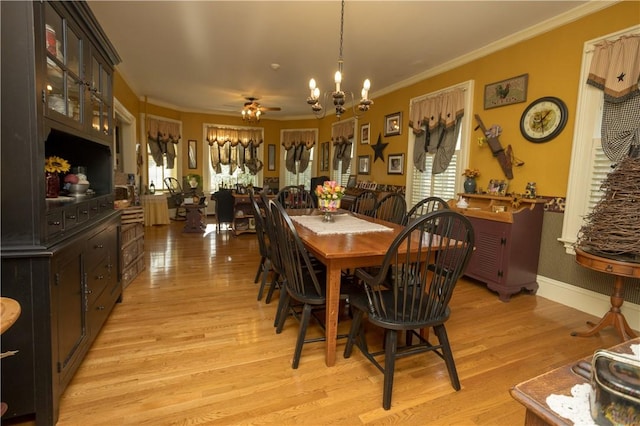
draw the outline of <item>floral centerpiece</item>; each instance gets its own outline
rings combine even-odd
[[[344,195],[345,188],[334,181],[325,181],[322,185],[318,185],[315,190],[315,193],[318,199],[318,206],[321,211],[325,213],[325,221],[332,221],[331,214],[339,209],[341,199]]]
[[[45,159],[45,178],[46,198],[57,198],[60,190],[60,178],[58,174],[68,172],[70,169],[70,165],[68,161],[58,156],[50,156]]]
[[[465,170],[462,175],[468,178],[475,178],[479,177],[480,173],[478,169],[465,169]]]

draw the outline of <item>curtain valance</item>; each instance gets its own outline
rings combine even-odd
[[[604,100],[601,131],[601,142],[604,153],[612,161],[620,161],[629,156],[640,157],[640,89],[638,85],[640,78],[640,33],[629,36],[624,36],[612,41],[606,41],[595,46],[587,83],[604,91]]]
[[[251,145],[256,147],[263,143],[262,134],[262,129],[239,129],[208,126],[206,139],[211,147],[216,142],[219,146],[223,146],[228,143],[235,148],[239,143],[242,147],[246,148]]]
[[[455,89],[429,98],[413,101],[411,107],[410,125],[416,135],[420,134],[424,131],[423,126],[431,130],[441,125],[447,128],[454,126],[457,120],[464,115],[464,90],[460,89]]]
[[[464,114],[464,90],[459,88],[430,97],[412,102],[411,106],[410,125],[415,135],[414,156],[413,161],[417,170],[424,172],[426,155],[433,155],[432,174],[438,174],[444,172],[448,167],[455,152],[456,141],[461,125],[461,118]]]
[[[332,141],[337,142],[346,141],[354,138],[355,132],[355,120],[352,119],[347,121],[335,123],[332,128]]]
[[[305,146],[309,150],[315,145],[316,131],[314,130],[283,130],[282,139],[282,146],[288,151],[294,147]]]
[[[156,165],[163,166],[166,158],[166,169],[173,169],[174,167],[176,152],[174,145],[178,143],[181,137],[180,132],[180,123],[161,120],[153,118],[147,118],[147,134],[149,150]]]

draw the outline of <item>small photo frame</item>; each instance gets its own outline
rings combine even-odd
[[[195,140],[188,140],[188,168],[191,169],[196,169],[197,167],[197,141]]]
[[[268,171],[274,171],[276,170],[275,161],[275,145],[273,144],[269,144],[268,147]]]
[[[370,144],[370,123],[367,123],[360,126],[360,143],[363,144]]]
[[[358,174],[367,175],[370,173],[370,160],[371,156],[369,155],[362,155],[358,156]]]
[[[487,190],[490,195],[505,196],[507,192],[508,182],[504,180],[490,179]]]
[[[485,85],[484,96],[484,110],[518,103],[525,102],[527,97],[528,74],[524,74],[519,76],[493,83]]]
[[[388,154],[388,160],[387,164],[388,168],[387,174],[396,174],[400,175],[404,174],[404,154]]]
[[[349,176],[346,188],[355,188],[357,184],[357,176],[352,174],[352,175]]]
[[[330,149],[330,143],[328,142],[324,142],[320,144],[321,149],[320,152],[321,156],[320,161],[320,170],[323,171],[328,171],[329,169],[330,155],[329,157]]]
[[[396,112],[396,113],[385,116],[384,131],[384,137],[391,136],[400,135],[402,126],[402,112]]]

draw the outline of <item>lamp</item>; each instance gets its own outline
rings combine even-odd
[[[344,0],[342,0],[341,11],[340,34],[338,69],[334,76],[335,86],[335,90],[330,94],[332,98],[338,120],[346,110],[344,106],[346,96],[350,94],[352,107],[354,116],[359,117],[354,107],[355,97],[352,92],[345,92],[341,90],[343,63],[343,37],[344,15]],[[326,114],[320,101],[320,90],[316,85],[316,81],[312,78],[309,82],[310,95],[307,101],[317,118],[322,119]],[[373,102],[367,98],[370,87],[370,80],[366,79],[363,84],[361,95],[361,99],[358,104],[358,110],[363,113],[368,111]],[[329,93],[324,91],[323,100],[326,104]]]
[[[244,106],[241,112],[243,121],[254,122],[260,121],[260,117],[262,113],[259,106],[254,103],[249,104]]]

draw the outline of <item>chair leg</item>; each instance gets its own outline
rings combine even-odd
[[[297,340],[293,359],[292,364],[292,369],[297,369],[298,367],[301,354],[311,314],[311,305],[305,304],[303,308],[301,317],[300,322],[300,326]]]
[[[385,364],[384,371],[383,403],[383,408],[386,410],[390,410],[394,375],[397,344],[397,330],[385,330],[386,332]]]
[[[284,325],[287,316],[287,312],[290,307],[290,297],[288,293],[285,289],[282,289],[275,324],[276,326],[276,333],[280,334]]]
[[[350,330],[345,347],[343,355],[344,358],[349,358],[351,355],[355,339],[359,337],[362,333],[361,327],[363,316],[363,312],[357,308],[353,317],[351,326]]]
[[[254,281],[254,283],[258,283],[260,276],[261,273],[264,272],[264,266],[266,258],[263,256],[262,255],[261,259]],[[258,300],[260,300],[261,296],[260,297]]]
[[[258,294],[257,300],[260,301],[262,298],[267,279],[268,274],[271,269],[271,263],[269,259],[267,258],[262,258],[264,259],[261,264],[260,267],[262,271],[262,278],[261,283]],[[256,275],[256,281],[257,283],[257,278],[259,275],[259,273],[257,277]]]
[[[452,353],[444,325],[434,326],[434,331],[438,338],[439,342],[442,347],[442,351],[443,355],[447,368],[453,388],[457,391],[461,389],[461,387]]]
[[[276,272],[274,270],[273,274],[273,278],[268,292],[265,301],[266,305],[270,303],[275,289],[279,287],[279,282],[278,282],[280,275]]]

